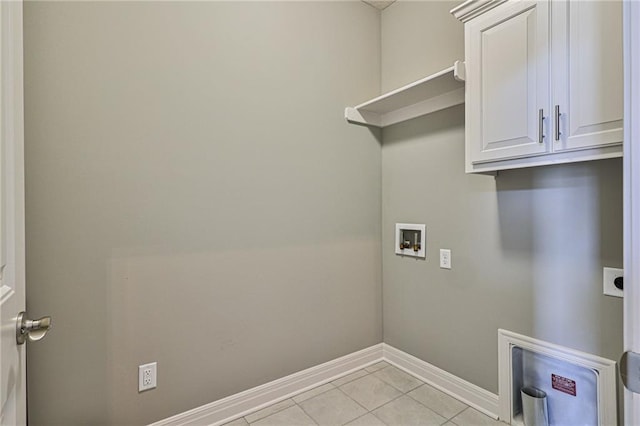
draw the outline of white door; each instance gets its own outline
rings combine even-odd
[[[466,89],[466,131],[468,163],[477,164],[489,161],[542,154],[550,152],[549,117],[549,69],[548,65],[549,49],[549,4],[545,1],[522,1],[505,3],[466,23],[465,42],[467,68]]]
[[[555,152],[569,150],[621,144],[623,139],[623,79],[622,30],[621,26],[622,14],[622,1],[577,1],[563,0],[551,2],[552,24],[551,28],[552,74],[552,102],[554,110],[553,129],[553,148]]]
[[[23,155],[23,84],[22,61],[22,1],[0,1],[0,202],[0,315],[1,319],[0,358],[1,371],[0,406],[0,425],[17,425],[26,424],[26,382],[25,345],[16,345],[16,317],[25,308],[24,222]]]
[[[623,5],[624,9],[624,93],[624,183],[624,281],[624,350],[640,354],[640,117],[640,26],[640,2],[625,1]],[[625,425],[640,425],[640,394],[624,389],[624,411]],[[638,378],[639,372],[634,369],[630,371]]]

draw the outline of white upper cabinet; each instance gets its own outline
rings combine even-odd
[[[477,172],[614,157],[622,155],[622,11],[620,1],[583,1],[469,0],[451,12],[465,23],[466,102],[466,172]]]
[[[549,74],[548,60],[546,56],[548,41],[548,8],[546,3],[524,2],[513,2],[492,10],[470,22],[466,31],[467,73],[466,87],[467,93],[480,95],[466,100],[468,153],[474,163],[540,154],[550,151],[550,146],[541,114],[547,114]]]
[[[622,32],[622,3],[618,1],[552,1],[551,8],[553,42],[551,46],[552,56],[552,92],[554,112],[554,151],[580,149],[621,143],[623,132],[623,73]]]

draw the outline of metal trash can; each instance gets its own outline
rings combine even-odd
[[[521,391],[523,418],[524,426],[549,426],[547,406],[547,397],[545,392],[535,387],[523,387]]]

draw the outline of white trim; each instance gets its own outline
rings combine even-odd
[[[382,343],[299,372],[211,403],[196,408],[152,424],[152,426],[205,425],[220,425],[234,420],[257,410],[328,382],[382,360]]]
[[[453,16],[460,21],[465,22],[490,10],[505,2],[507,0],[469,0],[449,11]]]
[[[422,360],[386,344],[383,344],[383,356],[384,360],[403,370],[430,385],[459,400],[485,414],[497,420],[499,403],[497,395],[458,377]]]
[[[640,20],[640,4],[635,1],[623,1],[624,109],[623,203],[624,233],[623,244],[624,248],[625,296],[623,301],[624,309],[624,351],[640,352],[640,272],[639,268],[640,248],[640,123],[638,119],[640,112],[640,29],[637,24]],[[624,414],[625,424],[640,424],[640,395],[624,390]]]
[[[499,378],[499,416],[502,421],[509,423],[513,422],[512,403],[512,369],[511,348],[515,346],[590,369],[597,371],[599,414],[599,425],[617,425],[616,374],[616,362],[608,359],[518,334],[506,330],[498,329]]]
[[[154,423],[150,426],[166,426],[205,425],[216,426],[221,425],[283,400],[321,385],[380,361],[384,360],[468,405],[493,418],[498,419],[498,396],[389,345],[382,343],[345,356],[228,397],[202,406]]]
[[[0,285],[0,305],[7,299],[11,297],[15,294],[14,290],[10,287],[6,285],[2,284],[4,285]]]
[[[0,60],[2,67],[0,78],[0,142],[0,273],[1,277],[0,324],[3,331],[0,349],[2,383],[0,417],[1,424],[10,424],[23,425],[27,423],[26,408],[26,347],[16,347],[15,333],[8,332],[15,329],[15,319],[18,312],[25,310],[24,176],[24,111],[23,48],[23,0],[0,1]]]

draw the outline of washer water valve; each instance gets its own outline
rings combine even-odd
[[[396,242],[396,254],[404,256],[420,257],[425,258],[426,227],[424,224],[416,224],[396,223],[396,234],[395,238]]]

